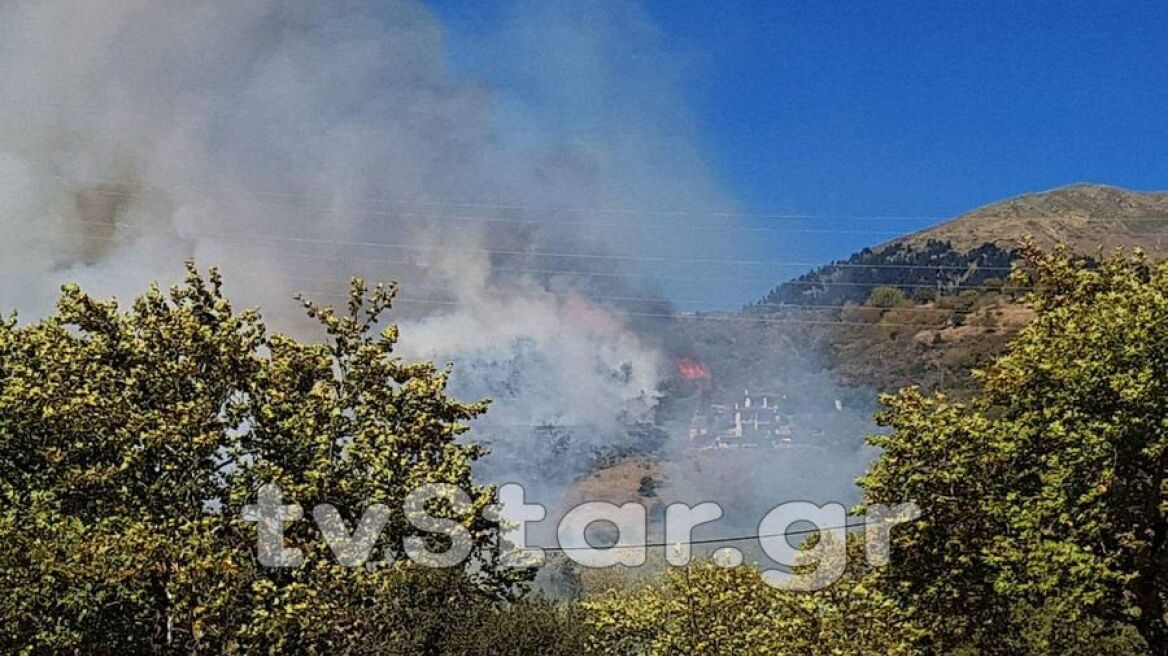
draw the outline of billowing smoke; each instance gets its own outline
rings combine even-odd
[[[650,23],[632,7],[596,5],[563,12],[542,3],[517,8],[489,39],[499,64],[479,77],[452,72],[442,25],[429,10],[413,2],[341,3],[256,1],[177,4],[122,0],[97,4],[9,3],[0,18],[0,305],[34,315],[46,310],[61,282],[75,279],[96,293],[130,296],[151,280],[172,281],[186,258],[223,267],[233,295],[264,310],[281,328],[295,330],[293,292],[335,301],[350,274],[402,281],[403,346],[411,355],[458,360],[458,389],[500,397],[490,419],[501,426],[556,422],[597,428],[588,434],[608,434],[617,422],[652,411],[663,360],[603,298],[646,299],[638,307],[661,308],[657,288],[642,276],[635,255],[647,239],[637,207],[724,205],[679,126],[679,91],[658,66],[620,62],[620,53],[657,47]],[[520,80],[511,94],[491,88],[492,74]]]
[[[655,436],[643,426],[654,419],[664,373],[674,369],[651,325],[671,310],[667,299],[728,299],[727,273],[703,281],[687,259],[735,257],[742,244],[669,227],[683,218],[662,209],[681,208],[696,214],[734,208],[698,155],[683,96],[682,71],[648,16],[633,3],[516,1],[454,50],[438,16],[416,2],[319,2],[315,0],[199,2],[41,0],[0,4],[0,309],[32,318],[49,310],[61,283],[74,280],[93,293],[128,299],[152,280],[173,281],[187,259],[223,268],[230,294],[242,305],[258,305],[281,331],[306,331],[294,293],[337,303],[351,275],[403,283],[396,319],[402,323],[403,355],[456,361],[454,391],[464,399],[490,396],[496,400],[476,435],[493,443],[498,475],[522,460],[544,480],[556,478],[542,463],[568,462],[565,476],[580,468],[573,459]],[[707,213],[702,225],[732,220]]]

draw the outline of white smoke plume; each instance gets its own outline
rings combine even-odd
[[[18,310],[26,321],[48,312],[63,282],[78,282],[89,292],[128,300],[153,280],[173,282],[187,259],[221,268],[236,306],[260,306],[274,328],[300,333],[310,330],[292,296],[299,291],[324,302],[340,302],[350,276],[403,283],[394,319],[402,323],[402,356],[455,361],[454,392],[463,399],[495,399],[474,435],[496,450],[483,464],[487,477],[524,481],[536,499],[553,506],[583,461],[563,463],[594,448],[620,448],[644,434],[625,429],[654,417],[662,377],[671,369],[656,322],[674,300],[702,298],[728,306],[734,272],[694,268],[694,256],[712,261],[742,256],[740,240],[666,227],[687,218],[662,210],[685,209],[706,225],[734,220],[706,213],[734,208],[699,155],[684,97],[684,73],[650,19],[635,3],[616,0],[513,0],[486,29],[459,34],[457,48],[437,15],[416,1],[320,2],[313,0],[226,0],[209,2],[0,0],[0,313]],[[733,460],[706,463],[666,449],[675,457],[663,495],[686,500],[722,499],[750,518],[764,504],[800,497],[828,500],[846,493],[867,456],[847,451],[840,457],[736,454]],[[802,386],[832,394],[818,372]],[[558,441],[566,434],[577,442],[575,451]]]
[[[294,292],[334,301],[350,275],[401,282],[404,354],[455,361],[458,392],[499,396],[490,414],[499,427],[553,422],[589,427],[585,435],[605,436],[618,424],[649,416],[655,403],[664,357],[603,297],[658,298],[662,290],[645,276],[662,265],[636,259],[649,242],[670,247],[672,237],[641,226],[657,207],[726,208],[729,204],[695,151],[683,107],[680,75],[648,17],[631,3],[515,3],[490,33],[464,48],[484,52],[482,70],[458,72],[448,59],[447,32],[436,15],[417,2],[334,2],[258,0],[169,3],[141,0],[86,3],[47,0],[0,5],[0,308],[31,318],[48,311],[61,283],[75,280],[94,293],[128,299],[152,280],[174,281],[186,259],[221,267],[236,302],[259,306],[280,329],[297,330]]]

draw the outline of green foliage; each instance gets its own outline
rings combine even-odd
[[[1018,254],[989,242],[968,250],[958,250],[950,242],[930,239],[922,243],[918,242],[896,241],[873,250],[866,248],[843,261],[822,266],[795,279],[781,284],[765,296],[753,309],[764,312],[767,307],[786,305],[837,307],[850,303],[864,303],[872,287],[880,285],[911,291],[922,289],[952,289],[957,287],[978,286],[1001,270],[1008,270]]]
[[[964,290],[956,294],[946,294],[937,298],[935,302],[936,307],[948,310],[953,310],[961,312],[967,312],[973,309],[980,297],[979,291],[973,290]]]
[[[395,289],[353,283],[347,312],[304,304],[328,334],[328,342],[315,344],[269,334],[256,311],[235,312],[222,294],[217,273],[204,278],[191,266],[184,284],[165,292],[153,287],[126,311],[66,286],[54,316],[30,325],[0,322],[0,615],[0,651],[7,653],[383,653],[387,644],[437,644],[452,628],[450,612],[514,592],[516,580],[493,569],[489,553],[498,529],[478,512],[494,501],[493,489],[473,484],[470,465],[483,451],[456,439],[486,404],[456,402],[445,395],[448,372],[426,362],[405,362],[394,355],[397,328],[376,329]],[[444,572],[422,571],[400,559],[391,566],[349,569],[336,562],[310,520],[289,524],[286,541],[306,554],[302,568],[263,569],[253,554],[257,527],[242,520],[240,510],[266,482],[274,482],[308,514],[316,503],[333,503],[352,523],[370,503],[399,508],[404,495],[420,483],[453,483],[471,495],[473,514],[455,516],[474,536],[473,566]],[[413,532],[397,512],[372,552],[402,554],[402,536]]]
[[[904,291],[896,287],[884,286],[878,286],[873,289],[865,302],[867,306],[883,309],[889,309],[893,308],[904,307],[912,303]]]
[[[394,290],[354,283],[347,312],[304,304],[329,337],[318,345],[268,333],[257,312],[233,312],[214,273],[205,279],[192,268],[185,283],[165,293],[153,288],[126,311],[66,287],[55,315],[31,325],[0,321],[0,636],[0,651],[31,654],[90,653],[595,654],[1138,654],[1168,652],[1168,265],[1120,255],[1094,263],[1030,249],[1010,284],[1028,288],[1037,317],[979,377],[981,391],[965,404],[910,388],[885,398],[880,422],[891,430],[870,440],[883,452],[861,481],[867,503],[917,502],[922,518],[893,530],[893,567],[869,568],[860,541],[849,540],[847,574],[836,584],[811,593],[772,589],[754,567],[723,568],[709,562],[634,581],[604,572],[588,578],[613,583],[594,590],[569,568],[564,586],[589,590],[580,601],[516,600],[526,577],[495,570],[491,555],[499,529],[480,512],[495,499],[492,488],[474,485],[470,469],[483,450],[457,439],[485,403],[462,404],[445,396],[448,371],[395,357],[396,327],[377,330]],[[337,564],[311,522],[289,524],[286,540],[306,556],[301,568],[263,569],[254,558],[255,529],[239,512],[268,481],[305,508],[331,502],[352,521],[372,502],[399,508],[406,493],[424,482],[449,482],[470,493],[473,513],[457,514],[440,504],[430,510],[459,520],[475,539],[469,566],[436,571],[402,559],[401,538],[414,531],[396,514],[374,547],[398,556],[393,565],[351,569]],[[858,311],[881,313],[908,301],[894,288]]]
[[[939,296],[937,289],[930,287],[920,287],[914,291],[913,296],[914,300],[924,303],[935,301]]]
[[[669,569],[663,579],[644,586],[629,588],[614,587],[589,597],[582,602],[589,628],[587,653],[602,656],[641,654],[648,656],[675,654],[719,656],[726,654],[746,655],[911,654],[920,635],[905,611],[881,591],[882,573],[854,564],[864,562],[862,542],[849,541],[849,576],[817,592],[782,591],[765,583],[758,568],[751,566],[724,568],[710,562]]]
[[[909,389],[885,399],[880,422],[892,430],[871,440],[884,452],[861,482],[870,503],[913,501],[920,505],[923,518],[894,531],[894,590],[903,606],[921,609],[931,650],[945,654],[967,647],[982,653],[1142,653],[1141,638],[1154,654],[1168,650],[1164,607],[1168,584],[1167,517],[1168,479],[1168,264],[1150,265],[1138,251],[1131,259],[1117,255],[1092,268],[1060,249],[1048,255],[1027,248],[1027,267],[1015,275],[1015,282],[1035,288],[1028,300],[1038,315],[990,368],[979,374],[983,392],[966,405]]]

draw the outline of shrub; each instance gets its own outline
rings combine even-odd
[[[887,309],[901,307],[912,304],[905,292],[898,288],[889,286],[880,286],[873,289],[866,302],[867,306],[876,308]]]

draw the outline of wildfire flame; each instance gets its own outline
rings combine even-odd
[[[679,373],[684,379],[691,380],[707,380],[711,378],[712,374],[708,367],[703,363],[693,360],[684,358],[680,358],[675,362]]]

